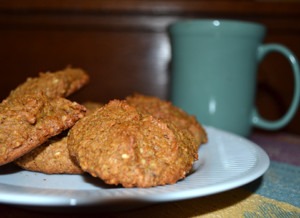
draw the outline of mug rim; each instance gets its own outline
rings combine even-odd
[[[262,36],[266,29],[264,25],[256,22],[242,20],[228,19],[221,19],[217,18],[213,19],[205,19],[197,18],[195,19],[187,19],[175,21],[174,23],[170,24],[168,29],[171,34],[187,34],[204,33],[215,32],[216,30],[221,32],[224,34],[235,34],[238,32],[245,34],[256,35],[260,32]]]

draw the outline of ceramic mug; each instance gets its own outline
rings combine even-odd
[[[209,20],[197,19],[193,20],[179,21],[170,25],[169,30],[172,54],[171,69],[170,100],[176,105],[180,107],[189,113],[194,114],[201,123],[229,131],[244,136],[248,136],[254,126],[269,130],[273,130],[278,129],[286,125],[292,118],[297,110],[300,97],[300,85],[299,64],[296,57],[289,49],[282,45],[278,44],[263,44],[263,40],[266,33],[266,27],[257,23],[235,20]],[[255,106],[256,80],[257,69],[259,64],[269,52],[279,52],[287,59],[292,67],[295,87],[293,100],[286,114],[278,120],[274,121],[269,121],[260,116]]]

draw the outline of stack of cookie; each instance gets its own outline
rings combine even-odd
[[[0,165],[12,162],[25,169],[50,174],[64,173],[71,174],[78,174],[86,172],[101,179],[108,184],[118,185],[120,184],[124,187],[149,187],[174,183],[184,178],[191,169],[194,162],[198,157],[199,146],[207,141],[207,137],[205,131],[196,119],[170,103],[154,97],[139,95],[130,96],[123,100],[113,100],[104,105],[92,102],[80,105],[65,98],[88,83],[89,77],[83,70],[79,69],[68,68],[54,73],[42,73],[38,78],[30,78],[12,92],[0,105]]]

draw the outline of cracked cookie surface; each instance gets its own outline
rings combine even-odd
[[[11,162],[35,148],[43,143],[48,139],[58,134],[74,125],[76,121],[83,117],[86,111],[85,107],[76,103],[63,98],[71,94],[79,89],[88,82],[89,78],[85,72],[79,69],[68,68],[64,70],[51,73],[41,73],[39,77],[33,78],[29,78],[22,84],[18,86],[15,90],[11,91],[8,97],[0,103],[0,165]]]
[[[190,137],[186,136],[184,131],[181,131],[171,123],[164,122],[148,114],[140,113],[135,107],[131,106],[124,101],[116,100],[112,100],[91,115],[83,118],[76,123],[69,132],[68,141],[68,147],[71,155],[76,158],[81,168],[95,177],[98,177],[108,184],[116,185],[120,184],[125,187],[149,187],[168,184],[172,184],[185,177],[192,167],[193,163],[198,157],[197,149],[190,145],[192,142]]]
[[[41,145],[16,160],[15,163],[22,168],[27,170],[45,173],[48,174],[79,174],[84,173],[80,167],[69,154],[67,146],[67,136],[68,130],[67,130],[57,136],[51,138]],[[92,113],[102,106],[102,104],[95,102],[86,102],[82,104],[87,108],[86,116]]]
[[[131,105],[137,108],[140,112],[149,114],[155,117],[155,118],[164,120],[168,122],[172,122],[177,128],[187,131],[191,134],[194,142],[194,147],[199,148],[201,144],[207,143],[207,135],[205,130],[202,126],[196,119],[194,116],[188,114],[181,109],[173,105],[171,102],[165,101],[153,96],[147,96],[139,94],[126,97],[126,101]]]

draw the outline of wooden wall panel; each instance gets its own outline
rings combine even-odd
[[[168,87],[170,55],[170,46],[167,33],[167,26],[176,20],[192,18],[223,18],[247,20],[260,22],[266,25],[268,29],[267,42],[277,42],[287,45],[300,58],[300,1],[231,1],[225,0],[198,1],[188,0],[141,1],[89,0],[49,0],[43,1],[25,0],[11,0],[0,3],[0,57],[2,70],[0,84],[0,99],[5,98],[11,90],[29,76],[35,76],[39,71],[56,70],[61,69],[68,65],[83,68],[89,72],[92,79],[89,85],[77,94],[73,98],[79,101],[89,100],[106,101],[113,98],[121,98],[136,91],[168,99]],[[262,114],[271,120],[281,116],[287,110],[293,91],[293,83],[289,65],[281,56],[273,54],[262,63],[258,77],[258,84],[257,103]],[[284,130],[300,134],[300,111],[293,122]]]
[[[1,40],[11,42],[1,47],[6,50],[5,59],[2,65],[8,74],[6,78],[1,80],[0,85],[0,91],[2,99],[8,92],[8,91],[24,80],[28,76],[34,76],[41,71],[56,70],[61,69],[69,65],[85,69],[91,75],[91,82],[82,92],[78,93],[79,100],[91,100],[106,101],[112,98],[120,98],[133,92],[143,92],[146,94],[153,94],[166,99],[167,79],[167,72],[165,66],[169,58],[169,49],[166,37],[160,33],[134,32],[103,31],[99,30],[89,31],[57,31],[33,30],[29,31],[23,30],[13,30],[0,35]]]

